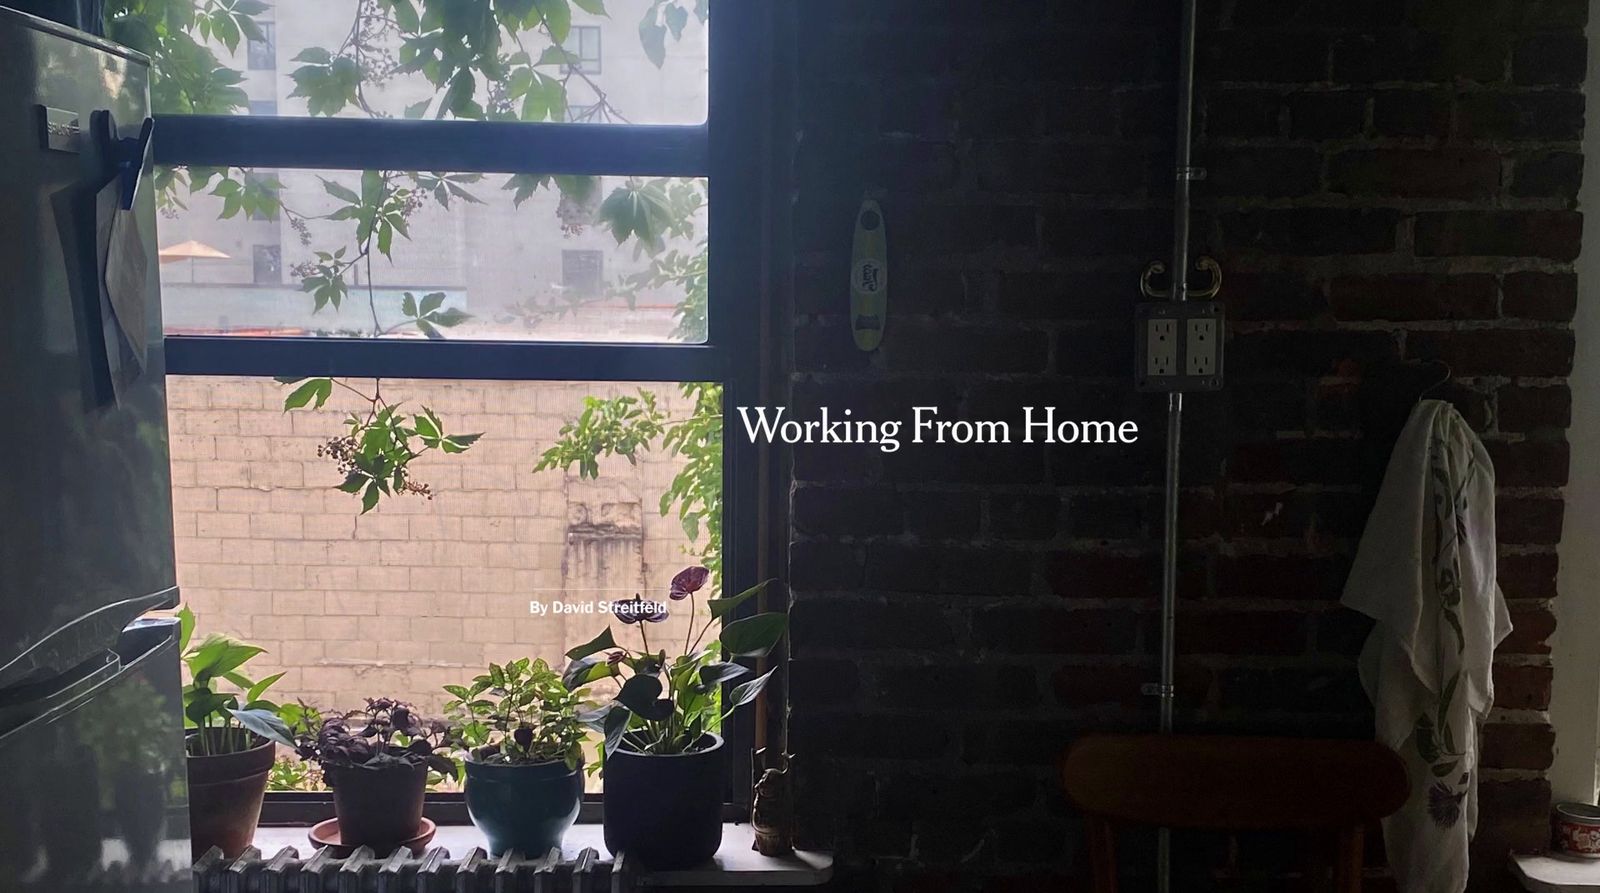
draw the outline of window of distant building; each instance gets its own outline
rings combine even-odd
[[[596,250],[563,250],[562,255],[562,283],[570,296],[591,297],[600,295],[603,290],[603,275],[604,253]]]
[[[280,245],[258,245],[253,245],[253,282],[258,285],[277,285],[282,283],[282,250]]]
[[[602,31],[599,26],[575,26],[572,31],[565,45],[569,54],[575,58],[567,67],[571,70],[583,75],[597,75],[602,73],[601,53]]]
[[[260,39],[252,38],[247,39],[247,66],[250,71],[271,71],[277,68],[275,32],[275,24],[268,22],[264,22],[257,25],[261,35]]]

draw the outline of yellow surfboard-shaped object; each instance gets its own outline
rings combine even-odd
[[[856,218],[851,267],[851,326],[855,343],[861,351],[874,351],[881,342],[886,322],[888,287],[887,249],[883,215],[877,202],[868,198],[862,202]]]

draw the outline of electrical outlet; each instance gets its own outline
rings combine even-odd
[[[1192,376],[1211,376],[1217,372],[1218,342],[1218,331],[1216,319],[1210,318],[1191,318],[1186,321],[1186,343],[1185,348],[1186,374]]]
[[[1214,391],[1222,388],[1225,359],[1224,307],[1216,301],[1154,301],[1136,305],[1134,330],[1135,350],[1135,386],[1139,391],[1175,393],[1194,391]]]
[[[1153,318],[1146,321],[1146,375],[1150,377],[1172,376],[1177,374],[1178,346],[1177,323],[1174,319]]]

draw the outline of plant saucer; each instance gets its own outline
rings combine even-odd
[[[309,830],[308,837],[313,846],[319,848],[327,847],[336,858],[345,858],[351,855],[357,847],[342,843],[337,818],[331,818],[318,823]],[[422,855],[427,845],[435,836],[437,828],[433,821],[425,817],[421,821],[417,834],[399,844],[417,855]],[[391,853],[378,853],[379,858],[387,856]]]

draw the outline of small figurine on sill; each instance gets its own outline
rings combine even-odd
[[[769,757],[767,747],[755,751],[754,762],[760,777],[755,781],[751,818],[754,837],[753,849],[765,856],[783,856],[793,852],[793,813],[792,792],[789,772],[792,755],[783,753],[772,755],[771,760],[775,765],[768,766]]]

